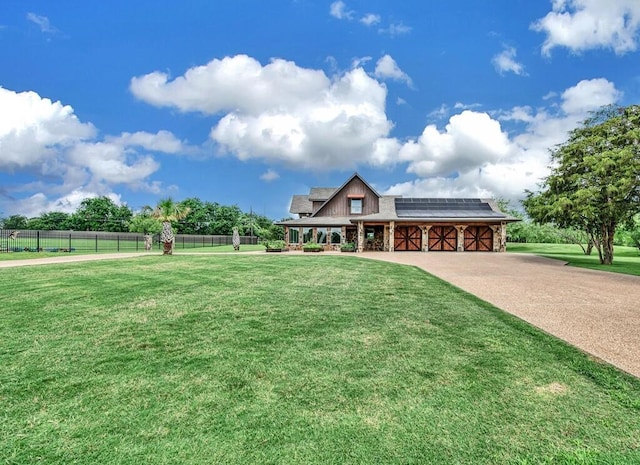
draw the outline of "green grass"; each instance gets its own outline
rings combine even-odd
[[[82,249],[69,252],[49,252],[45,251],[39,252],[18,252],[0,253],[0,261],[7,260],[19,260],[41,258],[56,257],[68,255],[81,255],[94,254],[94,251],[86,249]],[[213,246],[189,248],[176,248],[173,253],[180,254],[227,253],[235,252],[232,245],[217,245]],[[98,254],[103,253],[133,253],[137,252],[142,253],[146,252],[142,249],[128,248],[122,247],[119,251],[115,248],[104,247],[99,250]],[[264,246],[260,244],[254,245],[241,245],[240,252],[264,251]],[[147,253],[151,254],[157,254],[162,252],[155,247]]]
[[[640,380],[597,362],[560,341],[418,269],[348,256],[258,255],[230,255],[153,257],[0,270],[0,463],[5,464],[479,464],[640,464]]]
[[[175,249],[174,253],[179,254],[195,254],[218,253],[238,253],[234,250],[232,245],[222,245],[218,246],[199,248],[187,248],[183,249],[177,248]],[[261,244],[242,244],[240,248],[239,252],[251,252],[260,251],[265,252],[265,247]]]
[[[633,275],[640,275],[640,253],[637,248],[618,246],[614,247],[614,261],[612,265],[601,265],[599,262],[598,253],[594,250],[590,256],[585,255],[579,245],[571,244],[535,244],[509,243],[507,246],[507,252],[531,253],[542,256],[567,261],[569,265],[597,270],[614,272]]]

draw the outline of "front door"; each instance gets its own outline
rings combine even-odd
[[[428,243],[430,251],[456,251],[457,247],[457,231],[455,227],[451,226],[432,226],[429,231],[429,238]]]
[[[422,233],[420,228],[416,226],[396,226],[394,234],[394,251],[420,251],[422,245],[421,241],[422,237]]]

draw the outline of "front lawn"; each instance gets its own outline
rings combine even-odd
[[[84,255],[122,253],[122,254],[131,253],[147,253],[151,255],[155,255],[163,253],[158,248],[157,244],[154,244],[154,249],[145,252],[142,248],[138,250],[134,248],[123,249],[119,251],[116,248],[110,249],[104,247],[97,252],[94,252],[88,248],[66,252],[61,251],[57,252],[44,251],[38,252],[23,251],[15,252],[0,252],[0,261],[9,260],[19,260],[45,258],[73,255]],[[226,253],[232,253],[236,252],[231,245],[212,245],[214,246],[180,248],[178,247],[174,249],[174,254],[193,254]],[[240,248],[240,252],[249,252],[264,251],[264,246],[260,244],[243,244]]]
[[[600,265],[598,255],[595,249],[590,256],[586,256],[578,244],[540,244],[518,243],[509,243],[507,246],[507,252],[524,252],[561,260],[568,262],[570,266],[575,266],[603,271],[608,271],[634,275],[640,275],[640,253],[637,248],[620,246],[614,246],[614,260],[612,265]]]
[[[147,256],[134,259],[0,269],[0,464],[369,464],[640,463],[640,381],[594,360],[548,335],[414,267],[341,256],[283,254],[227,255],[209,256]]]

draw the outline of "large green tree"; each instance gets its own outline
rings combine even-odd
[[[213,224],[215,220],[215,216],[217,203],[205,202],[196,197],[194,198],[188,198],[180,202],[180,206],[189,209],[189,213],[185,217],[181,223],[181,233],[186,234],[202,234],[200,235],[212,234]]]
[[[125,205],[117,205],[111,198],[104,196],[93,198],[86,198],[81,202],[80,206],[72,216],[71,221],[73,229],[87,231],[99,231],[122,232],[128,231],[128,224],[134,214],[129,207]]]
[[[10,229],[14,230],[21,229],[28,229],[28,218],[24,216],[20,215],[12,215],[2,221],[2,227],[5,229]]]
[[[28,223],[28,229],[33,230],[65,230],[72,229],[70,219],[72,218],[69,214],[62,212],[52,212],[44,213],[38,217],[31,218]]]
[[[633,105],[625,108],[610,106],[605,107],[596,112],[579,127],[571,132],[567,141],[552,150],[551,173],[544,179],[538,192],[528,192],[523,204],[529,216],[539,223],[551,222],[563,228],[576,228],[588,234],[597,248],[601,264],[612,264],[614,237],[617,226],[630,220],[640,209],[640,105]]]
[[[233,228],[241,226],[241,220],[243,213],[237,205],[228,206],[215,204],[215,215],[210,234],[219,235],[231,235],[233,232]]]
[[[170,255],[173,253],[173,248],[175,236],[173,229],[172,222],[176,222],[185,218],[189,212],[189,208],[176,203],[172,198],[168,197],[159,201],[156,207],[153,211],[152,216],[156,219],[162,222],[162,229],[160,235],[160,240],[163,244],[163,254]]]

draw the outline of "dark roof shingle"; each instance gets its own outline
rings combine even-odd
[[[293,214],[312,214],[312,203],[309,199],[309,195],[293,195],[289,211]]]

